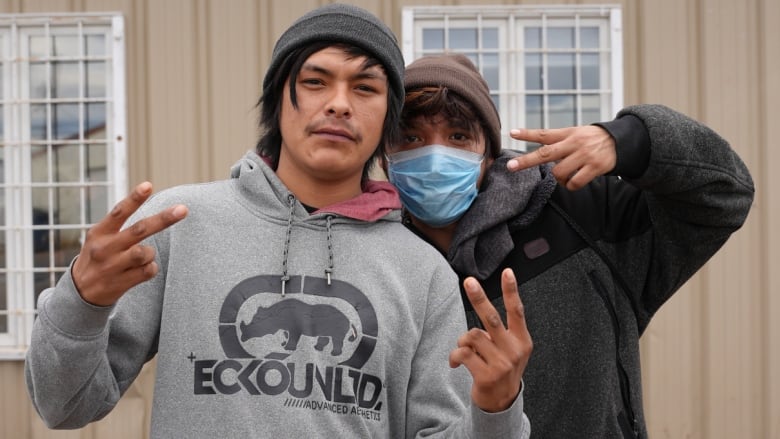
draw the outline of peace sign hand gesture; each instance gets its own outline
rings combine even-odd
[[[175,205],[157,214],[140,220],[124,229],[120,229],[127,219],[148,199],[152,192],[152,185],[148,182],[143,182],[134,188],[133,192],[115,206],[110,213],[88,231],[84,243],[72,268],[72,278],[77,290],[84,300],[94,305],[109,306],[113,304],[130,288],[154,277],[159,269],[155,261],[155,249],[140,244],[144,239],[176,223],[185,217],[189,210],[183,205]]]
[[[490,302],[478,281],[472,277],[465,279],[464,285],[468,298],[481,320],[486,330],[472,328],[458,339],[458,347],[450,352],[450,366],[454,368],[463,365],[470,371],[473,381],[471,396],[475,404],[486,412],[497,412],[505,410],[512,405],[521,389],[521,380],[533,348],[533,344],[526,325],[523,305],[519,297],[516,279],[511,269],[504,269],[501,279],[503,297],[507,312],[507,327],[504,326],[499,314]]]

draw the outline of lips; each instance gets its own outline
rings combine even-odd
[[[329,137],[336,138],[336,139],[340,138],[343,140],[355,141],[356,137],[348,130],[343,128],[333,127],[321,127],[313,130],[313,134]]]

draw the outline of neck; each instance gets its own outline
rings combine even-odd
[[[332,176],[320,176],[307,173],[301,170],[284,166],[284,162],[280,162],[276,173],[279,178],[296,197],[300,202],[312,207],[320,208],[336,204],[354,198],[362,193],[361,174],[347,178],[339,178]]]
[[[452,239],[458,222],[453,223],[443,227],[437,228],[432,227],[411,216],[412,224],[430,240],[437,249],[446,254],[449,250]]]

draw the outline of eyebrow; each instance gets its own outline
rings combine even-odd
[[[387,76],[382,70],[380,65],[376,64],[368,67],[363,66],[363,69],[350,77],[351,80],[360,79],[367,79],[386,80]],[[302,72],[304,70],[329,76],[334,76],[334,73],[330,70],[317,64],[309,62],[305,62],[301,68]],[[377,69],[373,69],[373,67],[378,67]]]

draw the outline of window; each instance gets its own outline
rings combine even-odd
[[[568,6],[409,7],[403,9],[403,51],[407,64],[420,57],[447,52],[454,52],[466,54],[478,67],[490,86],[492,97],[499,111],[502,124],[502,146],[522,150],[531,149],[539,145],[523,145],[507,136],[510,128],[555,128],[610,120],[622,106],[622,57],[621,12],[618,6]]]
[[[87,229],[102,218],[126,191],[124,64],[124,33],[122,17],[117,15],[0,15],[0,358],[22,358],[28,345],[37,297],[43,289],[54,285],[78,252]]]

